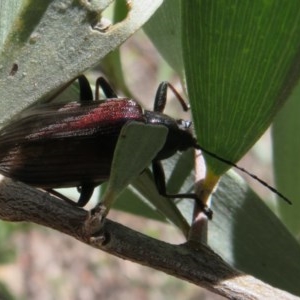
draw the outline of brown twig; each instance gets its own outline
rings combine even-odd
[[[37,190],[26,185],[14,182],[9,179],[5,179],[1,182],[0,191],[0,219],[15,222],[20,221],[33,222],[59,231],[69,235],[91,246],[119,257],[133,261],[153,268],[190,282],[231,299],[297,299],[297,297],[272,287],[253,277],[244,274],[234,269],[226,263],[208,247],[200,243],[193,241],[180,245],[172,245],[152,238],[132,230],[120,224],[113,222],[108,219],[102,220],[98,212],[89,212],[64,202],[42,191]]]

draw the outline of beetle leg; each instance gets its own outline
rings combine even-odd
[[[93,193],[95,187],[94,184],[88,183],[84,183],[86,184],[82,184],[80,188],[80,196],[78,202],[77,201],[76,206],[83,207],[87,204],[91,197]]]
[[[168,82],[161,82],[157,90],[154,103],[154,108],[152,109],[156,112],[163,112],[166,104],[167,98],[167,94]]]
[[[88,80],[87,80],[86,76],[82,75],[81,75],[77,77],[78,83],[79,81],[80,95],[80,102],[89,102],[93,101],[93,94],[91,88],[91,87]]]
[[[78,201],[76,202],[75,202],[71,200],[67,197],[55,190],[51,189],[43,189],[46,191],[55,196],[72,205],[76,206],[83,207],[87,204],[91,197],[93,193],[94,189],[94,184],[90,184],[86,183],[87,184],[83,184],[80,188],[80,196]]]
[[[174,94],[176,98],[180,103],[184,111],[187,111],[189,108],[186,102],[185,101],[173,86],[168,82],[165,81],[161,83],[160,84],[157,90],[154,103],[154,109],[152,109],[156,112],[163,112],[166,104],[167,98],[167,89],[170,88]]]
[[[90,84],[85,75],[80,75],[74,79],[70,81],[61,88],[43,103],[48,103],[52,101],[58,96],[65,90],[76,80],[78,80],[79,84],[80,94],[80,102],[89,102],[93,101],[93,95]]]
[[[117,94],[115,92],[111,86],[103,77],[99,77],[96,81],[95,99],[98,100],[100,99],[99,92],[100,86],[103,91],[107,99],[108,98],[118,98]]]
[[[73,201],[68,198],[62,194],[57,191],[53,189],[44,189],[44,190],[60,199],[70,204],[75,206],[76,204],[77,203]]]
[[[199,198],[195,193],[170,194],[167,193],[166,189],[166,185],[165,174],[162,165],[160,161],[154,161],[152,164],[153,173],[154,177],[155,184],[160,195],[161,195],[168,198],[183,198],[194,199],[208,218],[212,220],[212,212]]]

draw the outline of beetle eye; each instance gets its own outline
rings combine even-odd
[[[192,124],[192,122],[190,121],[186,121],[186,124],[187,128],[190,128]]]
[[[180,120],[177,120],[178,127],[183,130],[189,129],[192,123],[191,121],[187,121],[182,119],[178,119]]]

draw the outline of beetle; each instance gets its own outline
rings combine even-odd
[[[196,200],[198,204],[210,219],[213,213],[201,201],[195,193],[167,194],[164,172],[161,161],[172,156],[178,151],[185,151],[190,148],[198,149],[223,162],[239,169],[254,178],[288,202],[287,198],[259,178],[233,163],[205,149],[199,145],[190,130],[191,122],[180,119],[177,120],[163,113],[166,103],[168,87],[172,90],[185,112],[188,106],[172,85],[167,82],[162,82],[157,89],[153,111],[145,110],[133,99],[119,98],[112,88],[103,77],[99,77],[96,81],[95,101],[89,82],[84,75],[79,75],[78,79],[80,90],[80,100],[76,102],[70,102],[66,104],[51,102],[25,110],[20,117],[0,130],[0,173],[15,180],[56,193],[51,189],[65,187],[80,187],[80,196],[76,205],[84,207],[91,197],[95,187],[108,180],[114,152],[120,132],[124,125],[131,121],[136,121],[141,123],[167,126],[168,132],[165,143],[152,162],[154,181],[160,195],[170,198],[188,198]],[[106,100],[100,100],[99,93],[100,87],[106,96]],[[59,94],[57,93],[50,100]]]
[[[95,100],[89,83],[86,77],[81,74],[78,78],[80,90],[80,101],[64,104],[51,102],[40,106],[34,106],[23,113],[20,118],[4,127],[0,132],[0,173],[15,180],[46,190],[64,187],[80,187],[80,195],[77,206],[85,206],[92,195],[94,188],[109,179],[112,160],[117,141],[122,127],[130,121],[135,121],[150,124],[167,126],[168,130],[166,141],[163,147],[157,154],[152,163],[154,178],[158,191],[162,196],[173,198],[188,198],[195,199],[210,217],[210,211],[205,207],[194,193],[171,195],[167,193],[164,172],[160,161],[172,156],[178,151],[184,151],[190,148],[198,148],[196,140],[190,132],[190,121],[177,120],[163,113],[166,103],[167,89],[171,88],[185,111],[189,108],[171,84],[163,81],[159,86],[155,98],[153,111],[143,110],[136,101],[126,98],[119,98],[105,79],[101,77],[97,79],[96,84]],[[106,100],[99,100],[99,93],[100,87],[106,96]]]

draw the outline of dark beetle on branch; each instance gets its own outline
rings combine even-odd
[[[139,104],[133,100],[126,98],[119,98],[107,82],[101,76],[96,82],[96,96],[94,101],[91,88],[85,76],[78,76],[80,91],[80,101],[65,104],[49,103],[28,109],[20,118],[4,127],[0,132],[0,173],[14,179],[39,188],[50,189],[65,187],[81,187],[81,192],[77,205],[84,206],[89,200],[95,187],[109,179],[112,160],[117,141],[122,128],[127,122],[134,121],[150,124],[167,126],[168,131],[166,142],[153,161],[152,166],[155,183],[159,192],[163,196],[171,198],[194,198],[210,218],[211,213],[194,193],[171,195],[167,193],[164,172],[160,161],[170,157],[178,151],[184,151],[190,148],[200,149],[206,153],[230,165],[238,168],[255,178],[282,197],[287,200],[284,196],[255,176],[231,162],[200,147],[189,130],[190,122],[182,120],[176,120],[163,113],[166,103],[167,89],[171,88],[185,111],[188,107],[173,86],[164,81],[159,85],[155,99],[153,111],[143,111]],[[108,99],[99,100],[99,90],[100,86]]]

